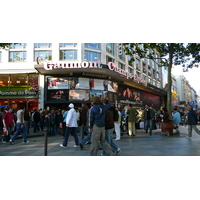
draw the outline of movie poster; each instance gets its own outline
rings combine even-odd
[[[95,96],[97,96],[101,98],[102,100],[107,99],[108,99],[108,92],[106,91],[94,90],[90,90],[90,100],[93,100]]]
[[[143,106],[148,105],[153,107],[154,108],[160,108],[160,96],[155,95],[147,92],[142,92]]]
[[[72,78],[70,76],[69,81],[70,89],[90,89],[90,85],[89,78],[76,78],[78,77]]]
[[[47,100],[50,101],[54,100],[57,101],[55,100],[67,101],[68,99],[68,91],[66,90],[48,90],[47,93]]]
[[[108,91],[113,92],[118,92],[118,83],[116,82],[108,81]]]
[[[89,90],[69,90],[69,101],[89,101]]]
[[[107,91],[108,89],[108,81],[107,80],[95,79],[90,79],[90,88],[93,90],[102,90]]]
[[[60,78],[48,78],[48,89],[69,89],[69,81],[67,77],[64,77]]]

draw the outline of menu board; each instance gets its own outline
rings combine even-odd
[[[63,101],[68,100],[68,91],[66,90],[48,90],[47,93],[47,99],[48,101],[57,100],[61,100]]]
[[[77,78],[69,78],[69,81],[70,89],[90,89],[90,85],[89,78],[79,78],[75,77]]]
[[[108,91],[113,92],[118,92],[118,83],[116,82],[108,81]]]
[[[69,81],[67,77],[63,78],[63,77],[61,78],[48,78],[48,89],[69,89]]]
[[[69,90],[69,101],[89,101],[89,90]]]
[[[103,100],[108,98],[108,92],[106,91],[94,90],[90,90],[90,100],[93,100],[95,96],[97,96],[101,98]]]
[[[108,81],[107,80],[95,79],[90,79],[90,86],[92,90],[102,90],[107,91],[108,89]]]

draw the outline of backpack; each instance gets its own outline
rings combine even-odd
[[[118,121],[119,117],[119,114],[117,110],[114,110],[114,121]]]

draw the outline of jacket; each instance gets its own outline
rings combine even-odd
[[[197,121],[198,123],[197,119],[197,115],[195,111],[194,110],[190,110],[188,114],[188,124],[191,125],[197,125]]]
[[[174,112],[173,115],[173,124],[179,124],[181,121],[181,117],[179,112]]]
[[[116,107],[112,106],[107,110],[105,120],[105,128],[106,130],[114,128],[114,112],[115,108]]]
[[[92,128],[93,128],[94,125],[97,125],[99,127],[104,127],[105,125],[105,120],[106,112],[111,105],[111,104],[102,105],[98,104],[96,106],[96,104],[94,105],[93,106],[90,113],[89,119],[90,119],[89,123],[89,127]]]
[[[155,114],[156,114],[154,110],[152,109],[150,109],[150,116],[152,120],[155,119]],[[144,118],[147,119],[147,109],[145,107],[144,114]]]
[[[78,127],[77,122],[77,117],[76,112],[74,108],[72,108],[68,111],[66,119],[66,126],[71,127]]]
[[[139,114],[137,110],[134,108],[130,108],[127,110],[128,118],[128,122],[136,122],[137,118],[138,113]]]

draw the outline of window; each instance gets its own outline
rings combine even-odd
[[[0,52],[0,62],[2,62],[2,52]]]
[[[106,63],[111,62],[115,63],[115,59],[112,58],[108,56],[106,56]]]
[[[101,43],[85,43],[85,47],[89,48],[100,49],[101,49]]]
[[[138,72],[136,72],[137,76],[140,77],[142,75]]]
[[[20,74],[14,75],[16,74],[11,74],[10,77],[11,86],[16,86],[27,85],[27,74]]]
[[[77,50],[60,50],[60,60],[77,60]]]
[[[27,44],[28,43],[18,43],[14,44],[14,43],[10,45],[10,49],[21,49],[26,48]]]
[[[99,53],[88,51],[84,51],[84,60],[89,61],[96,61],[101,60],[101,54]]]
[[[118,67],[124,70],[125,70],[125,65],[121,63],[118,63]]]
[[[52,51],[35,51],[34,54],[34,62],[38,56],[39,57],[40,57],[41,60],[52,60]]]
[[[115,44],[113,43],[107,43],[106,47],[106,51],[109,53],[114,55],[115,54],[115,50],[114,47],[115,49]]]
[[[62,47],[75,46],[73,47],[77,46],[77,43],[61,43],[59,44],[61,48]]]
[[[52,43],[34,43],[34,47],[37,48],[51,48],[52,47]]]
[[[9,62],[21,62],[19,61],[23,62],[26,61],[26,55],[27,53],[23,51],[13,51],[9,52]]]
[[[136,69],[140,70],[140,62],[137,58],[136,61]]]
[[[128,72],[134,74],[134,69],[129,67],[128,68]]]
[[[9,75],[7,75],[1,74],[0,85],[1,86],[8,86]]]

